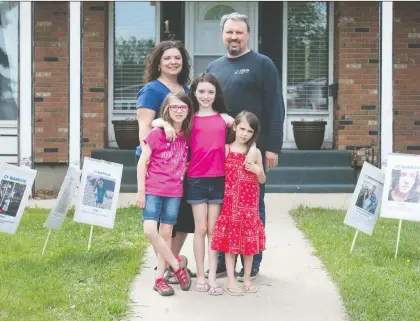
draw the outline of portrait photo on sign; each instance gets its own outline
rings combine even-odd
[[[92,175],[87,175],[85,187],[82,204],[93,207],[110,210],[112,206],[112,201],[116,184],[115,180],[91,174]]]
[[[355,204],[357,207],[361,209],[366,211],[371,214],[374,214],[378,205],[378,197],[382,192],[382,190],[378,192],[378,188],[376,184],[375,184],[367,178],[363,181],[363,182]]]
[[[388,194],[388,201],[400,202],[409,203],[419,203],[420,195],[420,185],[419,187],[420,172],[416,170],[404,169],[392,169],[391,176],[391,182]]]
[[[14,217],[16,216],[21,202],[25,191],[26,185],[21,183],[10,181],[6,179],[2,179],[0,182],[0,213],[9,216]]]

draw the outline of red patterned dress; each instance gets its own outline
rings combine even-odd
[[[245,156],[243,153],[231,152],[229,147],[228,155],[225,160],[225,188],[223,205],[221,214],[217,221],[214,229],[211,247],[212,249],[232,254],[253,255],[265,250],[266,242],[266,238],[263,224],[259,216],[259,185],[257,175],[246,170],[243,164],[245,160]]]

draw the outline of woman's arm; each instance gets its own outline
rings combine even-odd
[[[152,122],[156,115],[156,111],[153,110],[148,108],[138,108],[137,111],[137,117],[139,128],[139,139],[142,150],[145,147],[144,140],[152,128],[151,126]]]
[[[145,205],[145,181],[147,170],[148,165],[150,158],[152,152],[148,144],[145,144],[143,148],[142,149],[142,153],[138,162],[137,167],[137,182],[138,186],[137,205],[138,208],[143,209]]]

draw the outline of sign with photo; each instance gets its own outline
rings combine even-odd
[[[0,163],[0,232],[15,234],[21,219],[24,210],[28,201],[36,174],[36,170],[25,167],[20,167],[5,163]]]
[[[358,230],[372,236],[372,234],[380,211],[380,207],[384,184],[385,174],[382,170],[366,162],[364,162],[359,178],[348,209],[346,215],[344,222],[345,224],[353,227]]]
[[[82,172],[82,176],[77,199],[74,221],[108,228],[113,228],[117,206],[123,167],[122,164],[108,162],[85,157]]]
[[[420,156],[416,155],[400,154],[390,154],[388,158],[383,195],[383,200],[381,210],[381,217],[400,219],[415,221],[420,221],[420,186],[419,182],[420,176]]]
[[[60,229],[62,226],[68,210],[71,204],[73,196],[75,193],[80,180],[81,170],[74,166],[69,166],[67,173],[65,177],[57,198],[55,206],[51,209],[50,214],[45,222],[44,227],[50,229]]]

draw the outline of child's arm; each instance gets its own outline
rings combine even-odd
[[[220,114],[221,116],[224,120],[225,121],[228,128],[231,128],[235,120],[232,117],[225,113]]]
[[[143,209],[145,205],[145,181],[147,169],[150,158],[152,152],[150,146],[146,143],[143,149],[142,148],[142,153],[138,162],[137,167],[137,178],[138,186],[137,203],[137,207],[141,209]]]
[[[247,161],[252,162],[256,162],[258,158],[258,153],[260,153],[256,146],[256,145],[255,141],[251,146],[246,156],[245,164]]]
[[[262,157],[261,153],[259,149],[256,149],[257,153],[257,158],[256,162],[254,162],[246,161],[245,167],[246,169],[247,170],[256,174],[258,178],[258,182],[263,185],[266,181],[266,178],[262,163]]]
[[[163,128],[165,132],[166,137],[168,141],[173,141],[176,139],[177,135],[175,130],[171,125],[171,124],[165,121],[161,118],[158,118],[153,120],[151,125],[154,129],[155,127],[159,128]]]

